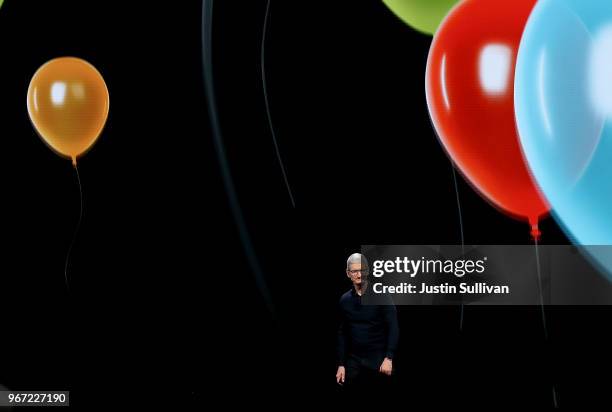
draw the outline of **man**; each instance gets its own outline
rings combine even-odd
[[[338,366],[336,377],[338,384],[354,388],[373,388],[385,386],[393,371],[393,357],[398,344],[399,336],[399,329],[395,307],[390,300],[389,305],[362,305],[361,298],[367,287],[367,278],[368,272],[366,256],[354,252],[347,260],[346,274],[352,283],[352,288],[341,297],[339,306],[340,316],[340,323],[337,346]]]

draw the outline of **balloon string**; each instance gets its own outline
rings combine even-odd
[[[295,208],[295,203],[293,194],[282,158],[276,136],[272,120],[267,89],[267,85],[265,67],[265,44],[267,36],[268,26],[269,12],[271,0],[268,0],[267,2],[263,26],[263,33],[261,43],[261,54],[260,59],[262,82],[264,100],[266,113],[269,127],[274,145],[276,156],[278,160],[286,188],[293,208]]]
[[[77,165],[74,162],[74,169],[76,173],[79,191],[80,207],[79,218],[68,250],[65,262],[65,269],[64,271],[66,286],[69,291],[68,268],[72,251],[81,225],[83,214],[83,197],[81,181]]]
[[[546,319],[543,296],[541,274],[540,270],[540,266],[538,246],[538,238],[534,237],[535,252],[536,258],[536,267],[537,271],[538,285],[540,304],[542,320],[544,334],[545,340],[548,340],[548,335]]]
[[[540,301],[540,305],[542,320],[545,341],[549,342],[548,341],[548,334],[546,318],[544,306],[543,294],[543,290],[541,277],[539,256],[538,243],[538,236],[534,236],[534,240],[536,259],[536,265],[538,281],[538,285]],[[553,382],[552,386],[552,390],[553,402],[554,408],[558,408],[557,394],[555,385]]]
[[[456,197],[460,230],[462,253],[463,255],[465,253],[464,248],[464,236],[462,214],[459,193],[458,183],[456,175],[455,166],[453,162],[451,162],[452,171],[455,191]],[[462,300],[460,307],[460,320],[459,329],[461,333],[463,329],[464,315],[464,305]]]

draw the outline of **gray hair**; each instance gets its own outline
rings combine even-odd
[[[347,262],[347,270],[348,270],[351,264],[361,264],[365,267],[367,267],[367,260],[365,256],[359,253],[354,253],[348,257]]]

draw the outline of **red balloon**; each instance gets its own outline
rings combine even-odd
[[[516,218],[528,220],[532,226],[532,235],[539,236],[537,227],[538,219],[550,209],[531,176],[523,155],[515,122],[514,103],[514,72],[519,45],[524,28],[536,0],[463,0],[445,19],[434,37],[427,62],[426,81],[427,102],[432,120],[442,145],[463,174],[482,196],[505,213]]]

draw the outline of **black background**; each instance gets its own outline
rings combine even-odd
[[[175,408],[208,405],[212,396],[229,393],[224,402],[282,403],[285,395],[300,395],[290,402],[323,404],[323,397],[339,395],[334,379],[337,298],[351,286],[344,275],[346,257],[364,244],[458,244],[461,240],[452,168],[431,127],[424,95],[425,64],[431,39],[406,27],[378,1],[304,3],[272,1],[265,56],[271,115],[297,206],[292,207],[275,154],[264,107],[260,57],[266,1],[214,1],[213,33],[215,90],[227,159],[253,249],[269,287],[274,307],[272,313],[259,293],[229,206],[209,125],[202,73],[201,2],[195,0],[169,3],[6,0],[0,12],[2,63],[0,68],[3,199],[0,283],[2,319],[0,383],[12,389],[70,389],[74,407],[87,409],[89,403],[113,405],[113,397],[136,404],[143,396],[158,403],[175,402]],[[401,344],[395,361],[397,397],[384,403],[483,406],[552,406],[552,383],[556,386],[560,406],[610,403],[606,391],[610,365],[609,308],[546,308],[549,338],[545,343],[539,307],[466,307],[463,330],[459,331],[459,307],[400,307]],[[36,69],[50,58],[72,54],[92,62],[105,77],[111,96],[110,117],[102,137],[79,163],[85,203],[84,218],[69,265],[70,291],[66,290],[62,270],[79,211],[78,185],[69,161],[56,156],[40,141],[30,124],[25,103],[28,83]],[[529,226],[505,216],[479,197],[458,175],[466,244],[529,244]],[[568,242],[550,217],[541,223],[544,245]]]

